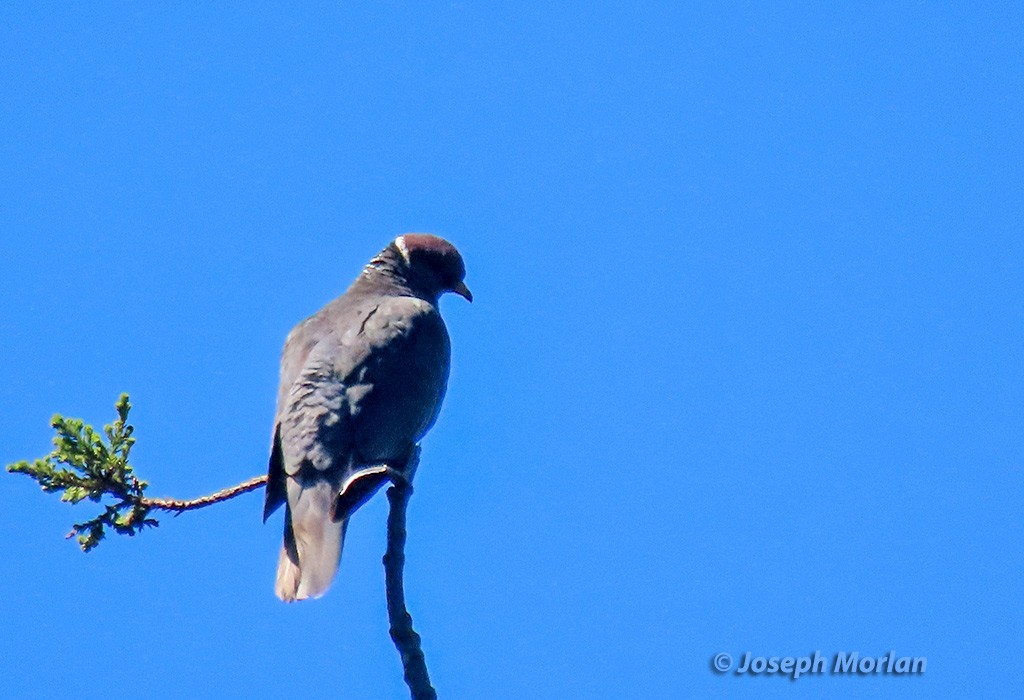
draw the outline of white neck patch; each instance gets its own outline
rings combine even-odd
[[[404,236],[400,236],[395,239],[395,245],[399,251],[405,261],[407,265],[411,264],[410,255]]]

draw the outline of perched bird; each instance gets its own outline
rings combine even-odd
[[[472,295],[464,283],[465,267],[461,255],[450,242],[430,234],[405,234],[397,238],[369,262],[345,293],[296,326],[287,337],[282,354],[280,381],[263,520],[286,503],[283,545],[280,554],[275,589],[277,596],[286,602],[324,595],[338,569],[348,517],[388,479],[388,466],[400,470],[437,416],[446,389],[450,358],[450,339],[437,307],[440,295],[451,291],[472,302]]]

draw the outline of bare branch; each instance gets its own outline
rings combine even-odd
[[[390,628],[390,635],[400,655],[403,666],[405,680],[410,690],[412,700],[436,700],[436,692],[430,683],[424,655],[421,648],[420,637],[413,628],[411,616],[406,607],[403,578],[404,564],[404,550],[406,539],[406,512],[408,501],[412,494],[412,479],[419,460],[419,448],[415,448],[404,471],[404,479],[396,479],[387,492],[390,507],[387,523],[387,549],[383,559],[386,581],[386,597]]]
[[[143,497],[139,503],[146,508],[176,512],[182,512],[201,508],[227,500],[262,487],[266,484],[268,479],[266,475],[251,478],[239,484],[196,499],[184,500],[168,498],[153,498]]]

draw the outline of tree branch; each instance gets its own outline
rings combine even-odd
[[[419,451],[417,446],[412,454],[404,470],[403,478],[394,480],[387,492],[389,511],[387,523],[387,549],[383,559],[385,570],[387,607],[390,625],[390,635],[400,655],[404,671],[404,678],[410,690],[412,700],[436,700],[436,692],[430,683],[424,655],[421,648],[420,637],[413,628],[411,616],[406,607],[403,576],[404,564],[404,549],[406,541],[406,512],[408,501],[412,494],[412,478],[418,465]]]
[[[201,508],[224,501],[265,486],[268,480],[267,475],[261,475],[249,479],[237,485],[220,490],[212,494],[189,500],[183,500],[168,498],[141,498],[139,503],[148,508],[169,511],[178,513]]]
[[[96,547],[111,528],[117,533],[133,536],[147,527],[158,527],[158,521],[150,516],[151,511],[160,510],[178,513],[215,504],[261,487],[268,481],[266,476],[254,477],[240,484],[203,497],[187,500],[147,497],[145,492],[149,484],[137,477],[129,461],[130,452],[135,442],[133,426],[127,423],[131,405],[127,394],[122,394],[115,405],[117,419],[99,431],[79,419],[67,418],[57,413],[50,421],[55,431],[53,452],[40,459],[7,465],[8,472],[25,474],[37,481],[44,492],[60,492],[62,501],[76,504],[86,499],[103,505],[103,510],[94,518],[75,524],[67,537],[76,537],[82,550],[87,552]]]
[[[151,498],[145,495],[148,483],[136,477],[128,455],[135,442],[133,426],[127,420],[131,405],[127,394],[122,394],[115,406],[118,418],[100,432],[81,420],[55,415],[50,423],[56,432],[53,452],[40,459],[7,465],[8,472],[25,474],[38,482],[44,492],[61,492],[62,500],[74,504],[86,499],[103,504],[103,512],[90,520],[75,524],[68,537],[76,536],[82,550],[88,552],[99,544],[108,528],[131,537],[142,530],[160,524],[148,515],[153,509],[179,513],[212,505],[260,488],[267,483],[267,476],[256,476],[240,484],[194,499]],[[385,464],[387,478],[393,483],[387,492],[390,508],[387,523],[387,548],[384,557],[386,598],[391,637],[399,653],[412,700],[436,700],[436,692],[430,683],[420,638],[412,626],[412,619],[406,607],[403,581],[406,537],[406,510],[412,491],[412,480],[419,462],[420,449],[416,446],[400,470]]]

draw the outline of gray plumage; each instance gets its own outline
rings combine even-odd
[[[333,580],[340,558],[348,517],[388,479],[383,464],[400,468],[437,417],[447,384],[450,354],[449,336],[436,306],[440,295],[450,290],[473,300],[464,283],[465,267],[457,250],[445,240],[428,234],[407,234],[396,239],[369,262],[347,292],[295,327],[285,341],[263,520],[284,503],[286,507],[284,538],[274,592],[285,602],[324,595]]]

